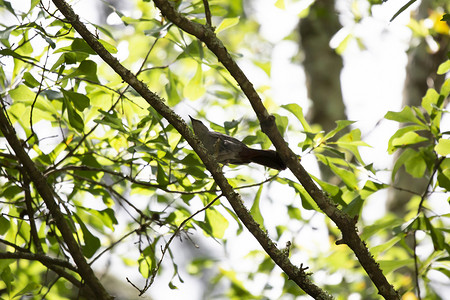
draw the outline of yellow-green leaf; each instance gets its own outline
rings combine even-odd
[[[210,208],[206,210],[206,221],[209,226],[210,226],[211,232],[210,232],[213,237],[218,238],[223,238],[225,231],[228,227],[229,223],[227,219],[225,217],[212,207],[210,207]]]
[[[195,100],[199,98],[204,94],[206,90],[203,84],[202,75],[202,68],[201,64],[198,64],[196,72],[193,77],[185,87],[184,90],[184,94],[187,98],[191,100]]]
[[[392,142],[392,146],[395,147],[400,147],[408,145],[415,144],[426,140],[428,139],[419,135],[415,132],[411,131],[409,131],[402,136],[398,138],[395,138]]]
[[[435,89],[428,89],[425,96],[423,97],[422,101],[422,105],[424,109],[429,113],[427,114],[431,114],[433,109],[433,105],[436,105],[438,101],[440,96]]]
[[[260,207],[260,201],[263,185],[260,185],[260,186],[255,196],[253,204],[250,210],[251,215],[252,215],[256,222],[262,226],[264,224],[264,220],[261,214]]]
[[[215,32],[216,34],[235,25],[239,23],[239,21],[240,17],[235,17],[233,18],[226,18],[223,20],[222,21],[216,29]]]
[[[450,140],[441,138],[441,140],[440,138],[437,145],[436,145],[434,149],[438,154],[442,156],[446,156],[450,154]]]
[[[284,0],[277,0],[275,3],[275,7],[276,7],[283,10],[285,9],[285,4]]]
[[[299,120],[303,127],[306,132],[312,132],[311,128],[307,122],[304,116],[303,112],[302,107],[295,103],[291,103],[289,104],[280,106],[283,108],[289,111],[290,112]]]
[[[437,72],[437,74],[442,75],[443,75],[450,71],[450,60],[446,60],[446,61],[439,65]]]

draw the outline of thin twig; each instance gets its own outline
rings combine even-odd
[[[201,209],[197,211],[193,214],[184,220],[180,224],[175,230],[165,245],[162,249],[162,255],[156,266],[152,271],[152,273],[150,277],[146,280],[146,283],[143,289],[138,289],[140,292],[139,296],[143,295],[153,283],[159,269],[166,253],[170,245],[173,240],[188,222],[198,214],[204,211],[213,205],[219,198],[223,196],[221,193],[220,195],[215,198],[205,206]],[[127,281],[131,283],[135,288],[137,288],[134,284],[133,285],[127,277]]]
[[[210,11],[209,4],[208,0],[203,0],[204,7],[205,11],[206,23],[208,26],[212,28],[211,12]]]
[[[413,232],[413,254],[414,260],[415,278],[415,282],[417,293],[417,299],[421,300],[421,293],[419,279],[419,265],[417,251],[417,241],[416,234],[417,230],[416,228]],[[417,212],[417,216],[419,216],[422,211],[424,202],[429,192],[429,189],[432,184],[433,178],[439,167],[442,162],[444,161],[445,157],[441,157],[436,163],[433,171],[424,190],[424,191],[421,196],[421,200],[418,207]],[[418,225],[417,228],[420,228],[421,226],[420,218],[417,218]]]

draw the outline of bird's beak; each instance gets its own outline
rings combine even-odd
[[[196,119],[189,115],[190,119],[191,119],[191,123],[198,122],[202,123],[200,120]]]

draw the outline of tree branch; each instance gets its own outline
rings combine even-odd
[[[314,298],[331,299],[328,294],[313,283],[303,269],[293,265],[290,261],[287,255],[278,249],[276,245],[260,227],[260,226],[252,217],[248,210],[242,202],[240,194],[236,193],[223,174],[218,164],[206,151],[199,139],[192,132],[184,121],[168,107],[160,97],[153,92],[129,70],[124,67],[116,58],[109,53],[91,32],[79,21],[79,17],[74,12],[70,6],[63,0],[52,0],[67,20],[89,45],[123,80],[129,84],[160,114],[182,135],[200,157],[236,213],[243,223],[273,260],[289,277],[292,280],[305,291]],[[215,34],[210,30],[204,31],[202,25],[198,33],[203,32]],[[220,43],[219,47],[223,47],[222,52],[227,53],[225,47]],[[186,24],[191,24],[185,19],[180,19]],[[250,84],[247,79],[246,84]]]
[[[91,268],[87,263],[83,255],[80,247],[74,237],[72,231],[59,207],[56,202],[54,196],[53,191],[47,182],[45,178],[25,151],[22,145],[17,137],[14,129],[5,115],[6,110],[3,99],[0,98],[1,105],[0,110],[0,130],[17,156],[17,158],[27,172],[30,179],[34,184],[36,188],[54,219],[57,226],[69,250],[74,261],[78,267],[80,275],[96,296],[100,299],[112,299],[101,284]]]
[[[357,257],[360,263],[375,285],[382,296],[387,299],[399,299],[399,295],[389,283],[378,265],[369,251],[365,243],[360,238],[355,228],[356,221],[347,214],[339,210],[335,204],[319,189],[307,172],[300,163],[294,152],[290,149],[278,130],[275,123],[275,118],[268,113],[255,89],[244,73],[230,55],[220,39],[217,38],[212,28],[198,23],[193,22],[175,10],[170,1],[164,0],[154,0],[155,5],[157,6],[165,17],[184,31],[193,35],[206,44],[206,45],[235,79],[247,97],[260,122],[262,131],[267,135],[274,145],[285,163],[317,204],[328,217],[333,220],[343,234],[342,242],[348,245],[353,251]]]

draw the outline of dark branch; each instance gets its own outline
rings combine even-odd
[[[45,178],[25,151],[21,143],[17,137],[14,129],[5,114],[6,110],[3,99],[0,98],[1,105],[0,110],[0,130],[15,153],[18,159],[27,173],[30,179],[34,184],[36,188],[54,219],[57,226],[73,258],[79,269],[79,273],[91,289],[99,299],[111,299],[111,298],[99,281],[91,268],[87,263],[83,255],[80,247],[74,238],[72,231],[58,205],[54,197],[54,193],[50,186],[47,182]]]
[[[283,160],[299,181],[321,209],[330,219],[334,221],[342,233],[344,243],[348,245],[353,251],[368,275],[377,288],[380,294],[387,299],[399,299],[399,295],[389,283],[365,244],[360,238],[356,230],[354,220],[347,214],[339,210],[335,204],[319,189],[307,172],[300,163],[297,156],[288,146],[276,126],[274,117],[269,114],[252,84],[228,52],[226,48],[223,44],[216,36],[212,28],[193,22],[175,10],[170,2],[165,0],[154,0],[155,5],[157,6],[165,17],[184,31],[193,35],[206,44],[206,45],[235,79],[248,99],[260,122],[262,131],[267,135],[274,145]]]

